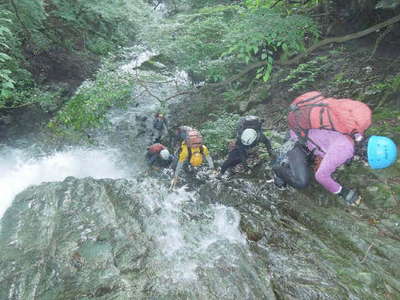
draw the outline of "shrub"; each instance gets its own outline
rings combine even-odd
[[[133,79],[131,75],[115,68],[112,62],[108,61],[98,73],[93,81],[88,82],[81,87],[74,96],[64,107],[50,123],[49,127],[60,129],[64,128],[79,131],[89,128],[96,127],[102,124],[106,121],[106,114],[112,106],[121,106],[127,103],[130,99],[133,83]]]
[[[272,70],[274,60],[278,54],[285,56],[292,55],[304,50],[304,40],[306,36],[310,38],[317,37],[319,33],[317,28],[310,18],[294,14],[285,16],[281,12],[262,7],[252,8],[236,5],[218,5],[211,7],[203,8],[191,14],[182,14],[157,28],[152,28],[151,32],[159,32],[151,36],[149,43],[166,51],[169,56],[173,58],[179,67],[192,72],[204,75],[207,81],[220,81],[251,62],[266,61],[265,67],[259,69],[257,77],[268,80]],[[149,39],[148,33],[143,39]]]
[[[204,137],[204,141],[207,146],[213,153],[222,154],[226,154],[228,151],[228,145],[230,141],[234,138],[238,120],[239,120],[240,116],[236,114],[225,114],[217,116],[219,117],[215,120],[204,123],[200,130]],[[215,114],[214,117],[217,117]]]

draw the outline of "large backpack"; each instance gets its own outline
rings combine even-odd
[[[259,117],[255,116],[246,116],[239,119],[237,130],[237,137],[239,140],[244,130],[250,128],[254,129],[258,132],[261,130],[262,122]]]
[[[167,148],[163,145],[159,143],[157,143],[152,145],[148,148],[149,153],[150,152],[153,153],[160,153],[161,151],[162,150]]]
[[[203,144],[203,138],[199,131],[191,128],[192,129],[190,129],[186,131],[185,140],[186,145],[190,148],[197,148],[197,147],[201,149]]]
[[[368,129],[371,124],[371,111],[367,104],[355,100],[347,99],[325,98],[320,92],[315,91],[304,94],[298,97],[292,102],[288,116],[289,127],[303,140],[307,140],[308,129],[323,129],[337,131],[353,138],[355,134],[363,134]]]

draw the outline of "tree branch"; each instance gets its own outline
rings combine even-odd
[[[307,49],[305,52],[297,56],[290,60],[283,62],[279,62],[280,65],[289,65],[297,63],[303,58],[307,56],[312,52],[317,49],[328,44],[333,43],[342,43],[350,40],[357,39],[379,30],[383,28],[398,22],[400,21],[400,14],[384,22],[380,23],[362,31],[347,35],[339,37],[328,38],[323,40]]]
[[[278,65],[289,65],[297,63],[302,59],[307,56],[312,52],[319,48],[331,43],[340,43],[359,38],[367,35],[388,26],[400,21],[400,14],[384,22],[380,23],[365,30],[351,34],[339,37],[328,38],[321,41],[317,43],[309,48],[303,53],[287,61],[279,61],[275,63]],[[207,84],[206,87],[219,87],[227,85],[239,79],[246,74],[251,71],[255,69],[263,66],[268,63],[265,61],[259,61],[250,65],[236,75],[233,76],[227,79],[222,82],[213,84]]]
[[[140,79],[137,70],[136,71],[136,79],[138,83],[144,90],[143,92],[138,95],[135,99],[141,96],[144,92],[148,93],[151,97],[155,98],[161,105],[163,105],[170,100],[179,96],[189,94],[196,94],[200,92],[200,91],[187,90],[178,92],[176,94],[166,97],[168,98],[162,99],[150,91],[151,90],[147,87],[146,83],[167,83],[176,82],[175,80],[165,81],[163,82],[147,81]]]

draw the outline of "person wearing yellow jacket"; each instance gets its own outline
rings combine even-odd
[[[214,170],[214,164],[207,147],[204,144],[200,147],[191,147],[193,148],[188,147],[186,143],[182,142],[179,153],[178,157],[178,161],[175,170],[174,177],[171,183],[171,188],[173,188],[177,181],[180,172],[185,162],[188,161],[194,167],[200,166],[203,162],[203,158],[205,158],[210,168]]]

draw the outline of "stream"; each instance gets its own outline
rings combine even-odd
[[[146,166],[143,161],[146,147],[151,141],[152,116],[159,106],[158,101],[148,95],[143,95],[132,105],[124,109],[115,109],[108,114],[109,126],[95,132],[98,147],[75,146],[56,151],[42,150],[41,144],[33,144],[26,148],[14,148],[3,145],[0,149],[0,188],[2,192],[0,214],[3,215],[16,196],[22,192],[15,200],[17,208],[19,199],[29,194],[28,207],[31,211],[23,212],[36,215],[34,219],[46,217],[45,223],[52,223],[53,210],[60,210],[65,204],[66,200],[49,199],[57,196],[57,186],[66,185],[69,180],[79,185],[89,182],[102,186],[93,179],[116,180],[113,189],[117,189],[118,182],[122,182],[135,197],[147,217],[139,221],[146,249],[146,272],[157,274],[145,282],[144,294],[161,296],[185,294],[202,298],[230,293],[230,297],[238,297],[244,294],[254,298],[256,294],[273,294],[261,281],[255,292],[253,280],[242,281],[239,267],[254,259],[249,249],[245,236],[239,229],[240,215],[234,208],[212,203],[207,204],[199,202],[196,191],[188,191],[184,186],[172,192],[167,189],[169,180],[168,174],[161,178],[142,177]],[[3,286],[0,299],[4,299],[6,289],[9,299],[45,299],[49,294],[37,291],[43,289],[41,280],[28,282],[26,277],[22,277],[7,287]],[[34,228],[40,230],[31,218],[29,223],[19,219],[17,228],[3,232],[3,238],[12,234],[12,241],[8,245],[16,245],[19,250],[27,237],[41,242],[40,248],[48,249],[56,246],[45,243],[52,238],[43,233],[38,234],[42,237],[38,240],[36,235],[26,237],[26,230]],[[78,212],[73,223],[82,223],[78,229],[81,240],[83,235],[87,235],[84,240],[91,240],[90,235],[99,230],[97,226],[98,218],[105,219],[109,223],[118,222],[115,216],[85,216],[86,224]],[[166,79],[172,83],[161,85],[154,90],[161,96],[177,92],[176,87],[185,83],[187,79],[184,73],[179,72]],[[154,55],[150,50],[139,53],[132,52],[130,61],[120,67],[120,72],[131,72]],[[70,201],[80,201],[84,207],[85,200],[91,193],[78,193],[79,187],[66,191]],[[225,269],[235,281],[212,282],[207,273],[212,272],[218,274],[217,279]],[[2,228],[8,227],[24,210],[16,213],[12,207],[5,215],[2,224]],[[63,250],[70,256],[77,252],[84,256],[81,245]],[[97,256],[107,255],[107,250],[94,247],[88,252],[95,251]],[[250,265],[244,270],[256,278],[259,271]],[[100,200],[96,205],[102,206],[102,194],[95,192],[94,197],[87,201]],[[67,227],[61,230],[61,235],[70,234],[75,229]],[[131,94],[133,98],[142,93],[140,87]],[[33,276],[45,277],[50,274],[33,275],[28,271],[27,277]],[[63,227],[62,222],[46,226]],[[80,195],[76,198],[72,197],[73,192]],[[140,71],[147,74],[153,71]],[[94,294],[102,292],[95,289]],[[64,247],[58,244],[57,249]],[[56,253],[53,259],[58,260]],[[57,202],[56,208],[51,206]],[[60,208],[59,200],[63,202]],[[3,269],[3,276],[7,268]]]
[[[400,246],[399,214],[394,211],[371,211],[366,208],[347,210],[342,205],[326,198],[320,190],[300,193],[290,189],[283,191],[255,176],[221,181],[210,178],[207,170],[200,170],[194,178],[173,191],[168,191],[170,172],[148,176],[143,155],[151,141],[152,116],[159,108],[160,103],[140,86],[135,86],[131,96],[135,100],[125,108],[115,108],[108,115],[108,125],[93,132],[96,146],[78,145],[53,150],[39,140],[23,140],[18,146],[0,145],[0,212],[2,216],[0,231],[0,299],[235,299],[399,299],[400,291],[398,250]],[[156,54],[142,47],[126,49],[126,58],[119,68],[121,72],[146,76],[157,75],[163,83],[151,85],[152,93],[161,98],[175,94],[188,83],[185,72],[169,72],[159,63],[156,70],[142,69],[142,65]],[[91,84],[87,81],[81,88]]]

